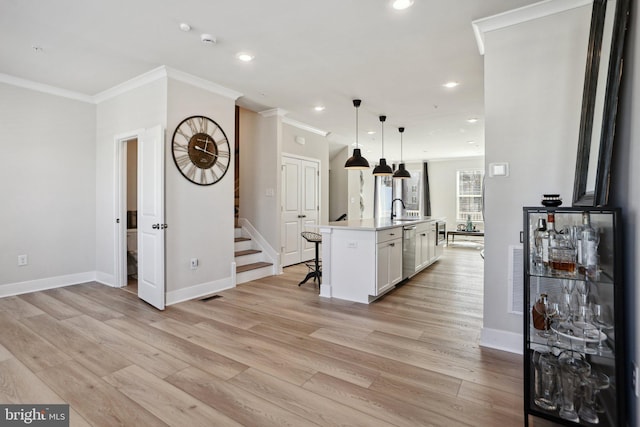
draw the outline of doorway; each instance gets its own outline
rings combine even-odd
[[[130,290],[136,293],[139,298],[161,310],[165,308],[165,231],[168,225],[164,223],[164,134],[161,126],[132,132],[115,138],[115,201],[114,266],[115,286],[124,288],[131,286]]]

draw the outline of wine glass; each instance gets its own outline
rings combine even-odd
[[[585,306],[583,305],[587,305],[587,301],[589,292],[589,288],[588,281],[577,281],[575,287],[576,290],[579,296],[579,304]]]
[[[598,406],[596,401],[599,391],[608,388],[610,384],[610,379],[603,372],[595,372],[586,373],[583,378],[583,400],[578,415],[580,419],[592,424],[599,424],[599,419],[597,412]]]
[[[606,338],[603,340],[600,338],[602,334],[602,330],[610,328],[611,326],[608,319],[606,307],[600,304],[593,304],[592,307],[593,315],[593,319],[594,323],[598,326],[598,344],[597,349],[600,354],[608,354],[612,353],[611,349],[605,344]]]
[[[548,299],[544,299],[544,300],[534,305],[536,312],[544,317],[544,330],[537,333],[539,336],[544,338],[548,338],[552,335],[549,331],[550,323],[551,318],[557,315],[558,311],[558,304],[549,302]]]

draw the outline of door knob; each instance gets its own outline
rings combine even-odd
[[[152,229],[160,229],[160,224],[153,224],[152,227]]]
[[[306,218],[306,215],[298,215],[298,218]]]

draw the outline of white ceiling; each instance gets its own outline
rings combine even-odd
[[[211,81],[243,94],[237,103],[256,111],[278,108],[288,111],[286,117],[328,132],[331,145],[355,142],[355,112],[351,99],[362,98],[362,105],[359,110],[359,140],[364,155],[373,164],[380,156],[380,114],[386,114],[385,133],[385,157],[393,161],[400,158],[398,126],[404,126],[404,160],[411,160],[474,156],[484,154],[483,85],[483,59],[478,50],[471,21],[534,3],[539,0],[416,0],[412,7],[403,11],[393,10],[389,0],[0,0],[0,73],[92,96],[160,66],[165,65]],[[241,63],[234,55],[244,50],[256,56],[252,63]],[[199,39],[203,32],[217,37],[217,45],[205,45]],[[442,83],[455,80],[461,84],[453,89],[443,88]],[[185,22],[193,28],[190,32],[180,31],[179,24]],[[321,113],[312,108],[319,103],[327,107]],[[479,118],[476,124],[467,123],[468,118]]]

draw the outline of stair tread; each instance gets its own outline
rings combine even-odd
[[[251,239],[247,237],[236,237],[235,240],[235,242],[237,242],[250,241]]]
[[[234,252],[234,255],[235,257],[248,255],[260,253],[263,251],[255,249],[251,249],[249,250],[243,250]]]
[[[257,263],[253,263],[244,265],[240,265],[236,267],[236,272],[239,273],[252,270],[273,265],[272,263],[264,262],[255,262]]]

